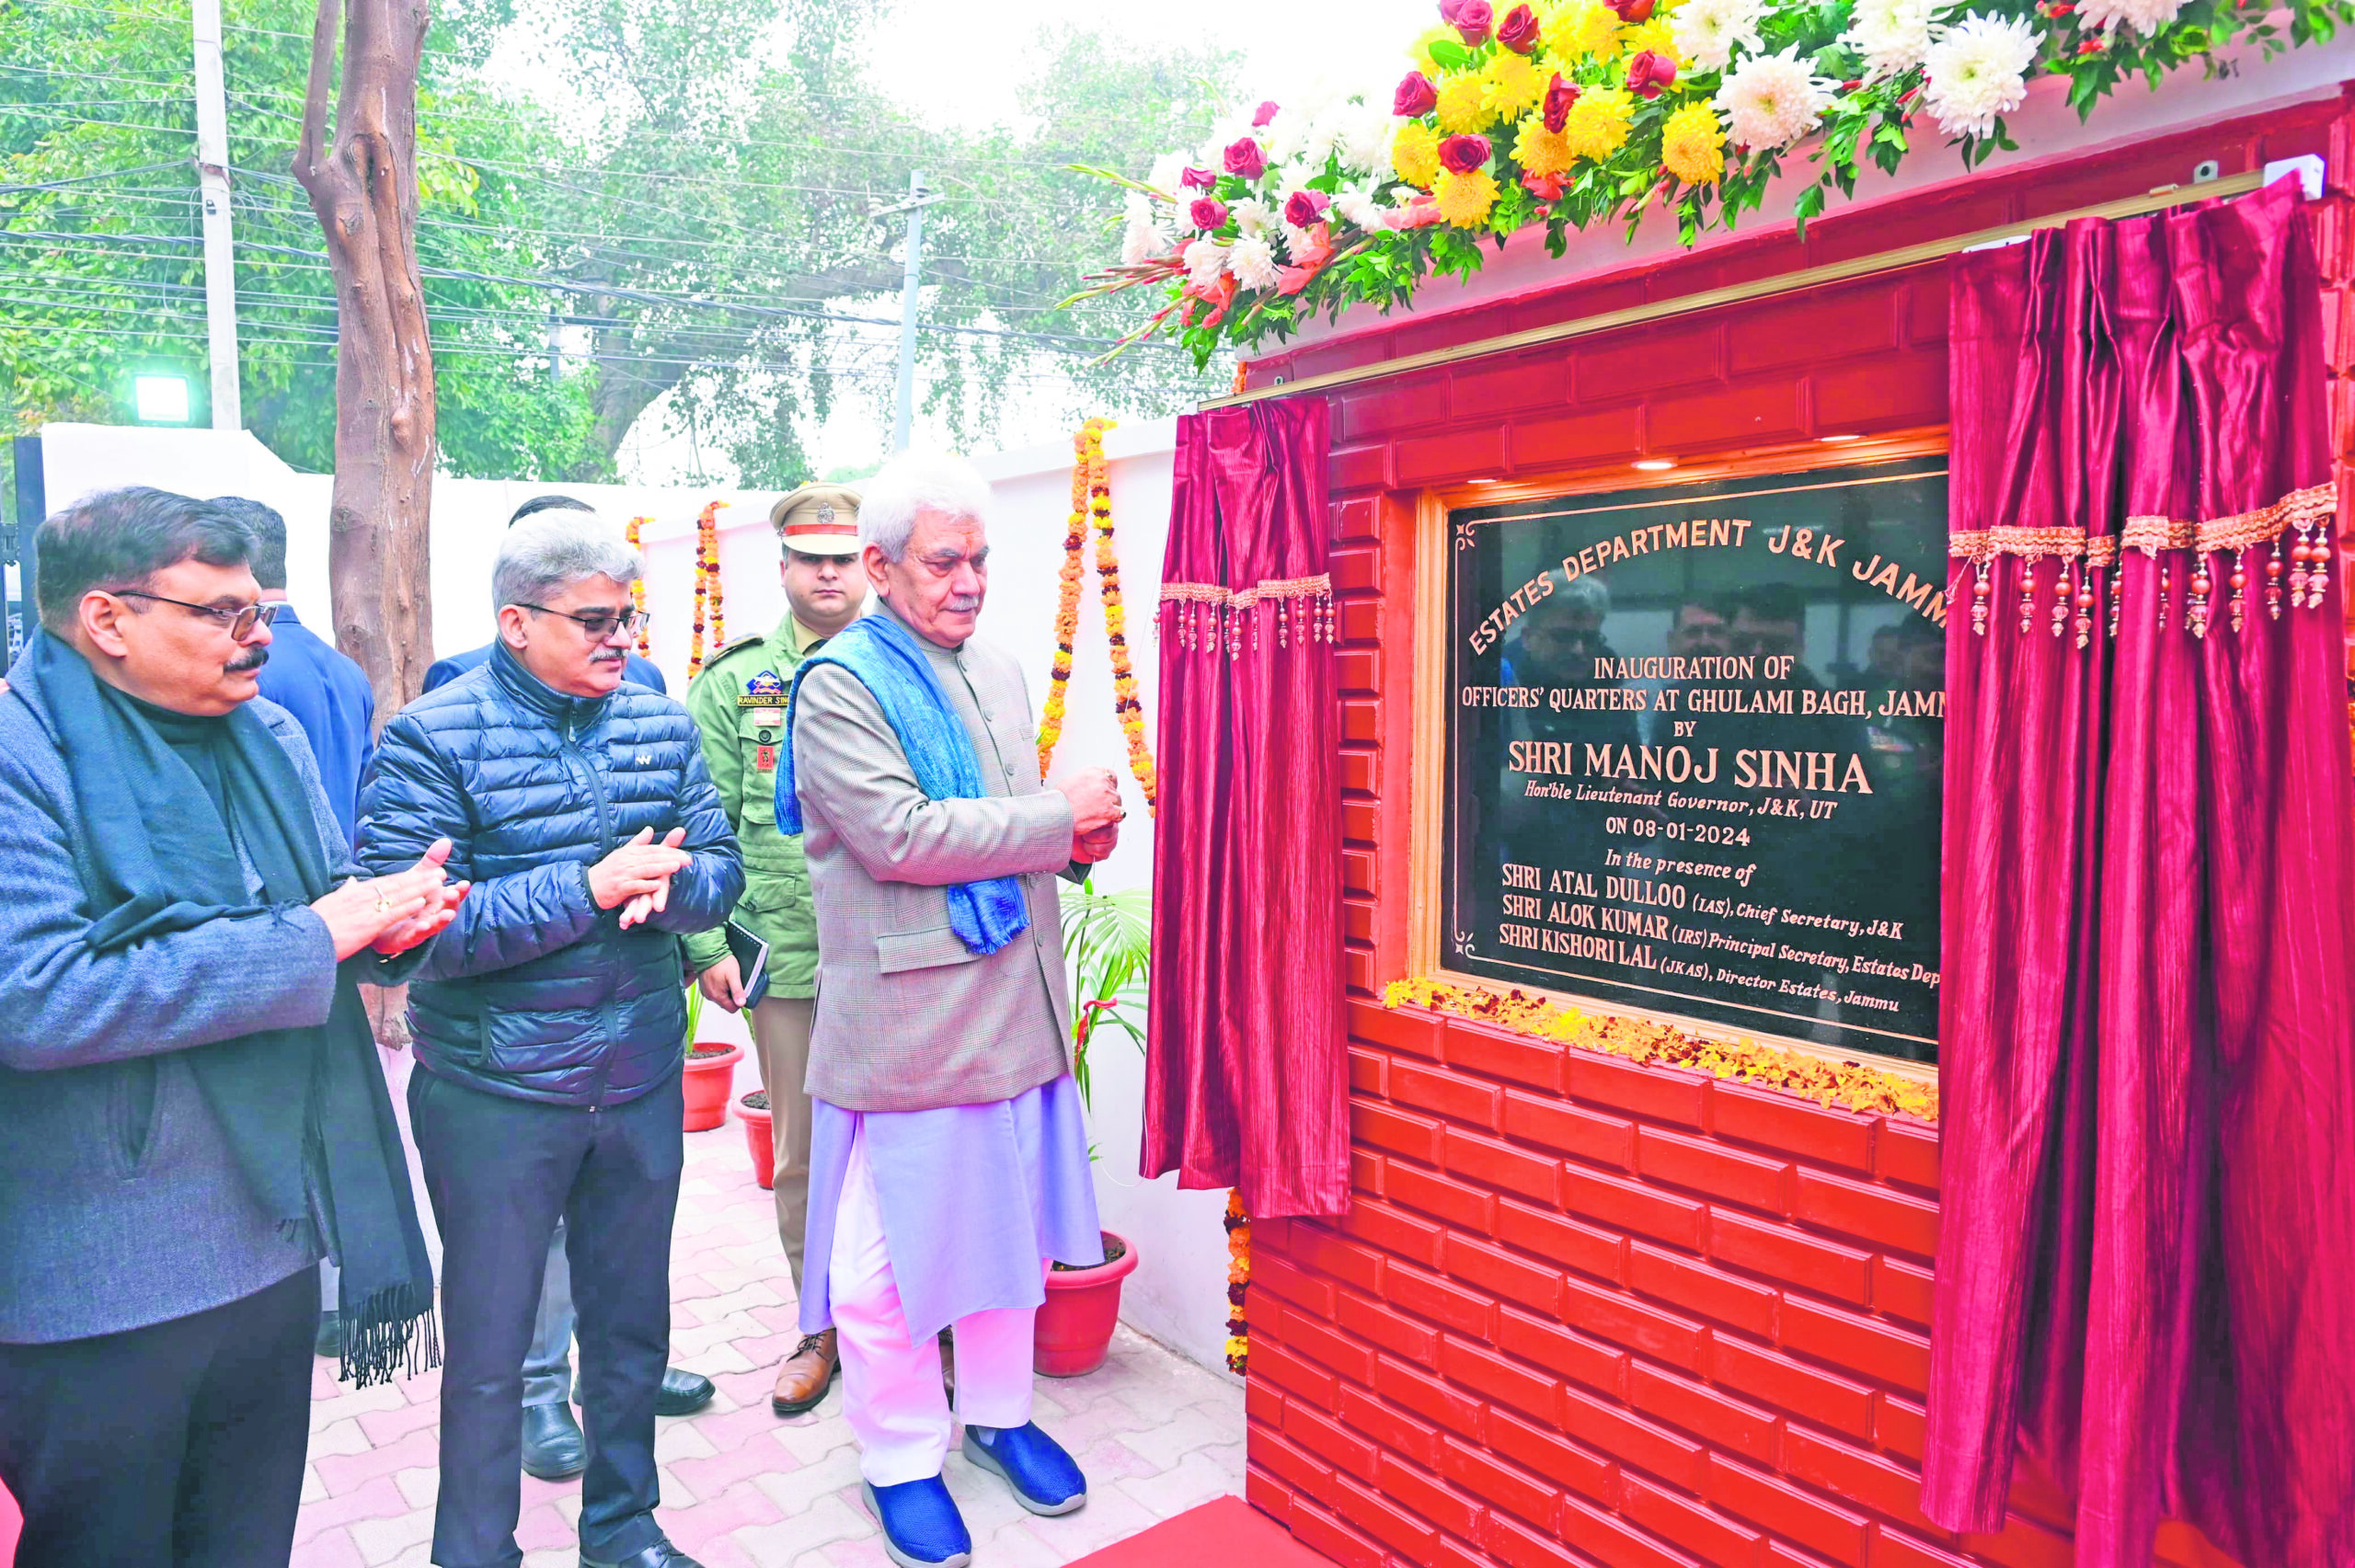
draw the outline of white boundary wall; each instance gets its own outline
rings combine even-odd
[[[577,496],[617,522],[641,514],[653,653],[676,693],[684,690],[691,621],[695,519],[710,499],[729,502],[718,514],[726,628],[732,638],[773,627],[785,611],[775,539],[765,517],[776,493],[442,479],[435,482],[430,552],[437,655],[479,647],[493,635],[488,580],[508,516],[523,499],[549,490]],[[1178,1192],[1171,1178],[1147,1184],[1137,1179],[1143,1059],[1117,1031],[1104,1031],[1094,1054],[1098,1193],[1106,1225],[1136,1242],[1142,1261],[1125,1287],[1123,1317],[1135,1328],[1213,1368],[1223,1367],[1226,1264],[1223,1192]],[[331,636],[327,581],[328,477],[293,472],[247,432],[53,424],[41,430],[45,490],[52,510],[93,490],[137,483],[202,496],[242,494],[273,506],[289,520],[289,595],[309,626]],[[981,633],[1016,654],[1027,668],[1033,706],[1042,704],[1052,664],[1058,576],[1068,510],[1071,451],[1067,442],[978,458],[994,490],[990,592]],[[1107,439],[1131,638],[1151,739],[1158,724],[1157,653],[1152,629],[1170,502],[1175,421],[1117,429]],[[1123,738],[1113,716],[1108,645],[1093,587],[1093,547],[1059,763],[1100,763],[1120,773],[1130,808],[1122,845],[1097,878],[1105,889],[1151,885],[1152,824],[1125,765]],[[741,1022],[706,1007],[701,1035],[749,1044]]]

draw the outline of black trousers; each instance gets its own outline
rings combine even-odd
[[[445,1568],[512,1568],[523,1560],[513,1535],[520,1513],[523,1365],[531,1342],[549,1242],[559,1214],[566,1219],[580,1349],[578,1386],[589,1455],[579,1528],[582,1551],[603,1559],[626,1558],[658,1540],[654,1412],[669,1348],[670,1242],[684,1161],[682,1080],[622,1105],[590,1111],[493,1095],[439,1077],[420,1065],[408,1084],[411,1123],[443,1247],[441,1295],[444,1354],[440,1437],[440,1486],[431,1560]]]
[[[317,1272],[304,1266],[277,1285],[221,1307],[135,1330],[50,1345],[0,1345],[0,1477],[26,1516],[17,1561],[27,1568],[117,1568],[127,1563],[173,1568],[249,1568],[287,1563],[292,1551],[308,1439],[313,1344],[318,1315]]]

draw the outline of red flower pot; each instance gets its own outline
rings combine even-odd
[[[1123,1255],[1090,1268],[1049,1270],[1046,1279],[1046,1299],[1037,1314],[1034,1339],[1034,1368],[1040,1374],[1061,1378],[1083,1376],[1098,1368],[1108,1356],[1109,1341],[1118,1321],[1122,1280],[1138,1266],[1138,1253],[1127,1240],[1107,1230],[1104,1234],[1108,1256],[1118,1245]]]
[[[739,1047],[704,1042],[691,1047],[685,1064],[684,1084],[684,1130],[691,1132],[718,1127],[726,1119],[728,1103],[731,1097],[733,1068],[743,1053]]]
[[[773,1189],[775,1161],[772,1116],[765,1091],[754,1091],[738,1098],[734,1113],[743,1124],[750,1156],[757,1184],[763,1189]]]

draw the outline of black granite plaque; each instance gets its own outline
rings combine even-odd
[[[1851,1051],[1936,1059],[1947,501],[1943,457],[1459,509],[1450,514],[1448,796],[1441,937],[1447,968]]]

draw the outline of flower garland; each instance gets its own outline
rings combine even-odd
[[[716,513],[727,502],[716,500],[708,503],[698,517],[695,565],[694,612],[687,671],[691,681],[702,670],[707,611],[712,647],[715,651],[725,645]]]
[[[1104,435],[1116,421],[1092,417],[1074,436],[1074,460],[1056,624],[1056,652],[1038,740],[1040,773],[1045,777],[1063,731],[1067,707],[1067,687],[1072,673],[1087,533],[1092,523],[1096,536],[1096,561],[1114,683],[1116,715],[1123,731],[1130,768],[1143,794],[1150,815],[1157,810],[1157,774],[1144,736],[1144,715],[1126,634],[1125,610],[1120,589]]]
[[[1395,88],[1248,109],[1221,120],[1202,148],[1163,157],[1143,180],[1094,168],[1129,192],[1120,262],[1090,279],[1078,299],[1150,286],[1168,302],[1121,343],[1173,329],[1200,363],[1363,302],[1385,312],[1409,304],[1427,278],[1478,271],[1486,244],[1542,224],[1550,254],[1563,255],[1568,232],[1624,221],[1631,235],[1655,203],[1673,212],[1683,244],[1760,206],[1786,161],[1807,166],[1793,212],[1801,228],[1872,166],[1890,173],[1936,134],[1959,146],[1967,168],[2015,146],[2005,127],[2037,76],[2066,77],[2068,105],[2085,117],[2122,83],[2196,66],[2211,75],[2233,70],[2228,45],[2259,58],[2326,40],[2355,18],[2355,0],[2287,0],[2280,9],[2222,0],[1439,0],[1440,19],[1407,50],[1413,67]]]
[[[1075,458],[1071,479],[1071,502],[1061,572],[1056,625],[1056,650],[1038,740],[1039,764],[1042,780],[1046,775],[1065,722],[1068,682],[1072,673],[1085,562],[1084,550],[1089,517],[1090,448],[1100,421],[1091,418],[1074,436]]]
[[[1419,978],[1394,981],[1384,990],[1384,1007],[1417,1006],[1502,1026],[1513,1032],[1645,1063],[1656,1062],[1780,1090],[1818,1103],[1865,1114],[1902,1115],[1934,1125],[1940,1116],[1937,1086],[1853,1061],[1838,1062],[1786,1047],[1763,1047],[1752,1041],[1710,1040],[1684,1034],[1668,1025],[1624,1016],[1586,1014],[1515,990],[1504,993]]]
[[[1229,1265],[1227,1293],[1230,1305],[1224,1358],[1230,1369],[1239,1376],[1247,1376],[1248,1332],[1245,1303],[1250,1276],[1250,1228],[1238,1188],[1231,1190],[1223,1222],[1228,1233]]]
[[[641,527],[652,519],[642,516],[630,518],[626,526],[626,540],[633,552],[641,552]],[[642,574],[630,584],[633,609],[642,615],[645,609],[645,586]],[[647,626],[642,621],[636,638],[636,648],[640,657],[650,657],[650,646]]]

